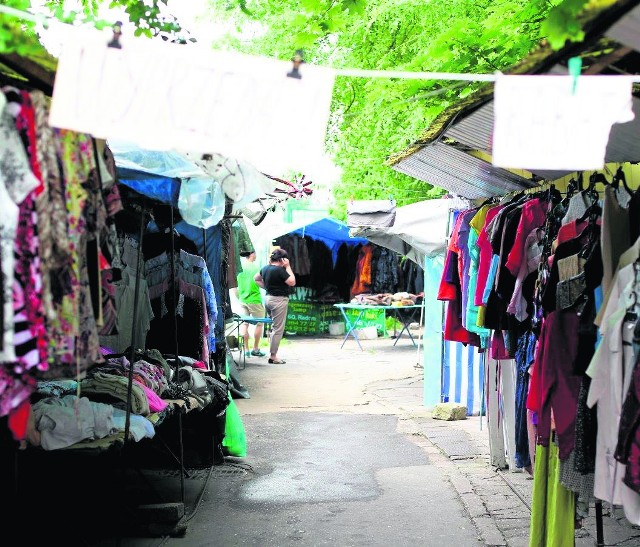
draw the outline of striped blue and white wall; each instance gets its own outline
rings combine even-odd
[[[465,346],[458,342],[444,341],[442,360],[442,400],[467,405],[467,415],[479,415],[481,411],[485,413],[485,407],[483,399],[484,371],[484,353],[478,353],[477,348],[473,346]]]

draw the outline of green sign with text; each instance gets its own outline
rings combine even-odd
[[[325,334],[329,332],[329,324],[336,322],[345,322],[339,310],[331,305],[310,302],[289,300],[285,331],[295,333],[299,335],[306,335]]]
[[[365,327],[374,326],[377,328],[378,336],[387,336],[385,320],[386,316],[384,309],[374,309],[364,311],[360,317],[360,319],[355,327],[357,329]],[[344,310],[352,325],[354,324],[361,310],[349,309]]]

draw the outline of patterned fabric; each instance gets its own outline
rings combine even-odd
[[[54,130],[48,125],[48,109],[44,93],[35,90],[30,95],[35,117],[36,155],[40,170],[42,185],[36,199],[37,229],[39,240],[38,252],[40,260],[40,271],[42,278],[42,303],[45,315],[45,321],[53,319],[55,315],[50,277],[52,268],[60,265],[68,255],[68,247],[66,227],[66,214],[64,202],[63,187],[56,155]]]
[[[597,416],[595,408],[590,408],[586,405],[591,379],[589,376],[585,375],[582,380],[578,400],[576,419],[575,460],[575,470],[582,474],[594,473],[595,469],[596,441],[597,431]]]
[[[40,268],[38,225],[36,203],[36,195],[42,191],[42,183],[24,199],[20,206],[18,230],[14,248],[15,260],[14,307],[14,336],[16,353],[18,360],[17,373],[36,367],[40,370],[47,370],[47,334],[45,328],[42,289],[42,279]],[[16,120],[16,127],[20,133],[30,160],[31,169],[37,178],[42,178],[37,156],[35,125],[35,115],[29,94],[21,92],[21,108]]]
[[[14,362],[16,358],[14,348],[13,323],[14,319],[12,290],[14,279],[14,243],[17,232],[19,213],[18,205],[27,197],[32,190],[39,186],[39,182],[30,170],[28,159],[15,126],[15,122],[9,111],[3,110],[0,119],[0,208],[3,212],[0,216],[0,244],[2,255],[3,279],[3,316],[4,320],[3,329],[4,338],[3,343],[3,349],[0,353],[0,362]],[[5,102],[4,95],[0,95]]]
[[[72,290],[63,293],[58,314],[62,336],[53,343],[58,362],[62,364],[55,373],[56,376],[72,376],[82,373],[91,363],[102,362],[89,284],[86,254],[87,233],[86,229],[85,206],[89,197],[85,185],[93,186],[94,182],[87,182],[90,176],[96,176],[91,137],[87,135],[64,130],[57,130],[58,140],[58,148],[66,184],[65,191],[71,258],[69,272],[69,285],[63,288]],[[91,215],[90,223],[95,221],[95,217]]]
[[[16,359],[14,344],[14,318],[12,289],[14,282],[14,243],[18,227],[19,205],[40,183],[31,171],[28,159],[16,128],[14,119],[6,107],[6,99],[4,94],[0,93],[0,211],[0,251],[2,267],[2,297],[3,311],[2,315],[3,321],[0,325],[0,335],[3,339],[0,354],[0,416],[9,414],[28,398],[35,389],[34,377],[14,371],[14,366]]]
[[[216,343],[214,326],[216,323],[218,311],[217,310],[215,290],[204,259],[197,255],[193,255],[181,249],[176,255],[176,278],[199,287],[204,291],[209,328],[208,339],[209,352],[215,351]],[[169,256],[166,252],[146,261],[144,266],[146,282],[149,287],[156,287],[162,285],[164,281],[170,277],[171,268]]]

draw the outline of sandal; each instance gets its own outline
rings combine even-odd
[[[281,359],[275,359],[269,358],[268,361],[271,364],[282,364],[286,363],[286,361]]]

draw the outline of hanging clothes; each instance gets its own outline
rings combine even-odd
[[[631,243],[629,227],[629,210],[621,205],[618,200],[618,194],[616,190],[613,186],[607,186],[604,191],[604,197],[602,209],[602,218],[601,245],[603,257],[603,275],[602,284],[603,292],[607,292],[620,257],[629,247]]]
[[[574,494],[561,485],[559,478],[559,466],[558,449],[555,443],[551,442],[549,446],[537,445],[536,450],[534,478],[531,513],[529,547],[573,547],[575,543],[574,525],[575,498]]]
[[[372,272],[373,245],[368,243],[363,245],[359,251],[356,267],[355,269],[356,273],[355,279],[350,291],[350,297],[352,298],[357,295],[371,292]]]
[[[437,298],[446,302],[445,315],[445,322],[443,336],[445,340],[454,341],[477,346],[481,345],[480,337],[464,328],[462,307],[463,303],[463,283],[467,284],[464,273],[464,259],[458,252],[459,233],[465,218],[465,213],[460,213],[455,220],[447,250],[443,272],[438,291]],[[466,215],[473,214],[473,211],[467,211]]]

